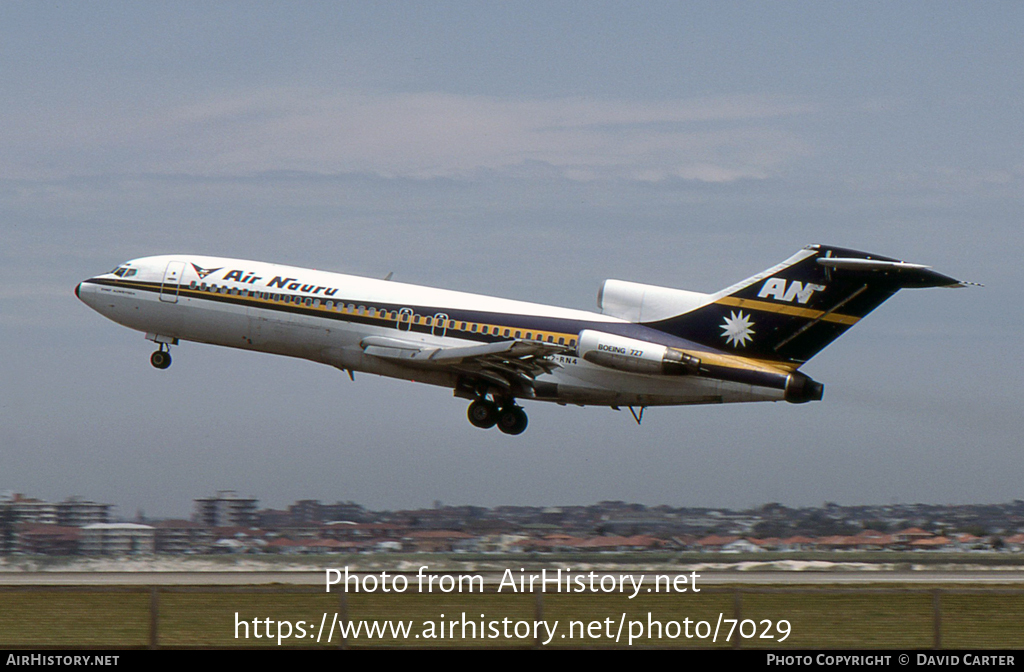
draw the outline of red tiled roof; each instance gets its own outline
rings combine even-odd
[[[821,538],[816,541],[817,545],[838,546],[855,546],[861,543],[856,537],[839,535],[832,536]]]
[[[631,537],[611,536],[605,536],[593,537],[585,539],[578,545],[582,548],[604,548],[627,547],[638,547],[649,548],[653,546],[660,545],[662,541],[654,537],[643,535],[629,536]]]
[[[312,548],[348,548],[354,545],[354,542],[343,542],[332,539],[316,539],[305,543],[306,546]]]
[[[861,533],[852,538],[854,538],[858,540],[860,544],[881,545],[887,545],[895,543],[897,541],[896,536],[872,531],[870,534]]]
[[[405,535],[408,539],[466,539],[473,538],[473,535],[458,531],[450,530],[426,530],[410,532]]]

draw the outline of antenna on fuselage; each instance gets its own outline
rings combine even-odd
[[[641,425],[644,413],[646,406],[639,406],[639,413],[633,406],[629,406],[629,409],[637,424]]]

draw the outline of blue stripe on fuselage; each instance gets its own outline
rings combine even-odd
[[[567,339],[576,339],[582,330],[588,329],[699,353],[703,352],[727,356],[736,356],[640,324],[624,322],[610,322],[464,309],[452,306],[431,306],[377,302],[370,306],[377,311],[397,312],[411,309],[416,316],[433,318],[437,314],[446,314],[448,321],[494,325],[510,330],[510,335],[466,331],[455,328],[445,328],[445,333],[453,338],[483,343],[503,341],[514,337],[514,332],[545,332],[563,335]],[[388,327],[397,331],[439,336],[440,329],[433,325],[403,323],[400,327],[396,319],[347,313],[325,308],[324,303],[329,300],[342,305],[366,305],[366,300],[336,296],[329,298],[292,293],[237,289],[239,294],[221,294],[181,284],[177,292],[179,297],[209,301],[351,323]],[[130,281],[108,278],[92,278],[85,282],[114,287],[127,287],[160,295],[162,284],[155,282]],[[319,307],[260,298],[269,295],[283,296],[321,301]]]

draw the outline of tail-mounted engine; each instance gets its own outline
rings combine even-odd
[[[701,360],[675,349],[653,343],[592,330],[580,331],[577,348],[580,357],[591,363],[609,368],[628,372],[658,375],[690,375],[698,373]]]
[[[810,401],[820,401],[823,396],[823,384],[818,382],[799,372],[794,372],[788,376],[784,390],[785,392],[785,400],[791,403],[806,403]]]

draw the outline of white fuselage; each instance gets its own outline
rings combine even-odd
[[[582,329],[613,332],[630,338],[653,339],[680,349],[668,336],[624,320],[602,314],[375,279],[253,261],[191,255],[145,257],[125,263],[115,271],[83,281],[75,291],[81,300],[99,313],[162,344],[193,341],[302,358],[341,368],[454,388],[469,374],[460,366],[440,367],[376,355],[368,343],[422,344],[424,349],[461,348],[511,340],[536,341],[565,347],[547,358],[558,366],[535,377],[537,393],[530,386],[515,396],[563,403],[638,406],[782,400],[784,390],[711,377],[661,375],[619,370],[584,360],[575,350]]]

